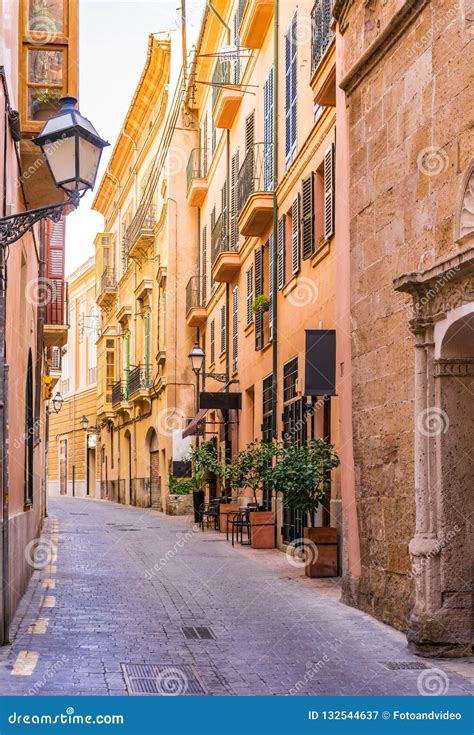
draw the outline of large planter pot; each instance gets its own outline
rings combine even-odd
[[[171,516],[191,515],[193,511],[193,495],[191,494],[186,495],[170,494],[168,498],[167,509],[167,514]]]
[[[270,549],[275,548],[275,513],[273,512],[261,511],[263,512],[253,512],[249,514],[251,530],[251,546],[255,549]]]
[[[238,503],[221,503],[219,506],[219,529],[221,533],[227,533],[227,523],[230,517],[230,513],[237,511],[240,507]]]
[[[334,577],[338,576],[338,550],[337,529],[329,527],[304,528],[304,538],[311,542],[314,546],[315,553],[307,553],[307,561],[305,567],[305,575],[313,578]]]

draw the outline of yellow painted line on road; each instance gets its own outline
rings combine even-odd
[[[29,626],[28,631],[29,633],[34,634],[41,635],[46,633],[49,624],[49,620],[45,618],[39,618]]]
[[[43,588],[55,589],[56,585],[56,581],[53,579],[45,579],[42,584]]]
[[[43,571],[46,573],[52,574],[56,574],[57,569],[55,565],[50,565],[46,567],[45,567]]]
[[[55,606],[56,602],[56,596],[46,595],[43,601],[43,607],[49,608],[53,608]]]
[[[35,669],[39,658],[39,653],[25,650],[24,651],[20,651],[14,664],[11,674],[15,676],[31,676]]]

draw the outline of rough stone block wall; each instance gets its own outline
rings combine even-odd
[[[408,545],[414,533],[414,358],[413,342],[408,327],[409,299],[393,291],[393,280],[404,273],[424,269],[458,250],[454,232],[457,191],[473,151],[473,95],[472,34],[457,2],[441,0],[429,2],[390,49],[373,58],[376,64],[348,94],[350,121],[351,221],[354,446],[362,562],[362,574],[357,605],[400,629],[405,629],[413,594]],[[344,33],[348,53],[346,74],[383,29],[395,11],[408,3],[358,0],[347,14],[348,25]]]

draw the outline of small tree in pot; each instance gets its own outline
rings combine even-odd
[[[291,445],[282,449],[280,457],[273,471],[273,481],[278,491],[282,492],[286,506],[292,510],[298,510],[303,513],[307,523],[304,533],[305,538],[297,540],[291,543],[298,553],[302,550],[306,576],[337,576],[337,530],[333,528],[312,528],[314,514],[329,495],[331,486],[330,472],[339,465],[339,459],[332,444],[322,439],[316,439],[303,446]]]

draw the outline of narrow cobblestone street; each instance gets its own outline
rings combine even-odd
[[[64,498],[51,501],[48,528],[43,541],[48,552],[51,535],[56,551],[43,569],[36,571],[13,624],[11,649],[4,649],[0,672],[1,694],[82,695],[132,694],[125,678],[123,664],[150,664],[167,668],[186,681],[180,693],[231,694],[375,694],[423,694],[431,674],[443,694],[467,694],[470,690],[470,681],[438,661],[425,661],[426,669],[388,668],[389,662],[424,663],[409,653],[402,635],[316,590],[312,580],[300,580],[281,552],[272,552],[277,564],[261,562],[258,553],[230,547],[222,534],[194,532],[189,519],[169,517],[155,512],[98,501]],[[209,627],[212,638],[186,638],[182,627]]]

